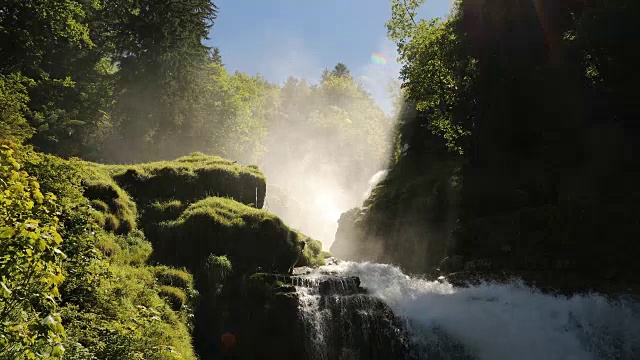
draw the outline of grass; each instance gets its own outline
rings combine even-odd
[[[209,254],[218,255],[227,255],[233,264],[235,269],[241,272],[253,272],[258,268],[282,272],[286,271],[299,255],[302,240],[309,241],[301,262],[316,266],[322,261],[320,244],[289,228],[276,216],[263,210],[253,208],[228,198],[210,197],[190,205],[176,220],[164,222],[160,226],[158,241],[154,244],[156,260],[178,266],[185,266],[194,271],[199,270]]]
[[[111,177],[100,165],[84,162],[81,170],[82,182],[85,197],[90,200],[90,205],[93,210],[101,215],[96,216],[97,222],[108,231],[112,231],[118,234],[126,234],[135,229],[136,229],[137,207],[135,203],[130,197]]]
[[[164,161],[133,165],[99,165],[102,170],[110,176],[136,199],[138,203],[147,204],[160,200],[178,200],[184,202],[193,202],[210,196],[231,197],[242,203],[259,208],[263,207],[266,190],[266,177],[254,166],[243,166],[231,161],[215,156],[195,153],[172,161]]]
[[[165,266],[157,266],[152,269],[156,279],[156,282],[161,285],[175,287],[187,291],[193,288],[194,284],[194,280],[192,275],[185,270],[176,269]]]
[[[74,359],[102,358],[107,359],[195,359],[192,333],[194,326],[192,301],[197,294],[193,273],[201,276],[204,269],[219,286],[231,271],[240,279],[259,270],[284,272],[298,258],[302,241],[308,243],[297,265],[321,265],[323,256],[320,243],[290,229],[276,216],[258,208],[264,201],[265,179],[256,166],[244,167],[218,157],[195,154],[172,161],[137,165],[99,165],[75,159],[67,160],[30,151],[21,151],[19,159],[29,173],[37,177],[44,193],[50,191],[56,195],[63,210],[60,214],[64,251],[68,256],[64,263],[66,277],[61,290],[60,311],[67,335],[64,342],[65,358]],[[208,284],[199,280],[204,294]],[[151,260],[163,265],[150,265]],[[225,197],[210,197],[221,193]]]

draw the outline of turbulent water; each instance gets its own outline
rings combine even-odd
[[[522,360],[535,359],[640,359],[640,304],[626,299],[609,300],[596,294],[567,297],[547,295],[520,284],[488,284],[467,288],[455,288],[448,284],[409,277],[393,266],[367,263],[343,262],[336,265],[326,266],[306,277],[307,281],[316,281],[331,274],[337,278],[357,276],[369,295],[336,291],[320,291],[317,287],[301,286],[301,312],[307,327],[310,357],[314,359],[371,359],[367,354],[357,353],[335,356],[335,344],[328,342],[328,337],[335,336],[336,324],[348,322],[352,328],[339,332],[339,336],[345,337],[374,335],[377,345],[365,344],[361,340],[341,343],[343,353],[365,346],[381,349],[390,346],[397,346],[396,350],[390,352],[379,359],[468,359],[491,360],[514,359]],[[370,319],[359,335],[354,332],[353,319],[340,315],[339,307],[345,307],[346,299],[358,296],[360,307],[347,310],[364,312],[377,319]],[[393,310],[393,315],[385,314],[383,307],[372,311],[378,301]],[[388,346],[388,339],[394,332],[399,338],[398,342]],[[325,306],[330,301],[335,302],[334,306]],[[387,325],[392,329],[379,329]]]

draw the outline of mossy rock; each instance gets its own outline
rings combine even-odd
[[[157,283],[164,286],[170,286],[178,288],[184,291],[189,291],[193,288],[194,284],[193,276],[187,271],[168,267],[166,266],[156,266],[152,270],[156,278]]]
[[[259,268],[269,271],[285,272],[296,260],[300,253],[301,243],[305,238],[315,245],[309,246],[309,256],[320,257],[320,252],[313,254],[317,244],[295,231],[288,228],[278,217],[263,210],[256,209],[227,198],[211,197],[190,205],[176,220],[161,223],[155,245],[154,258],[161,262],[176,266],[185,266],[194,271],[199,271],[209,254],[226,255],[234,265],[234,270],[242,273],[254,271]],[[318,260],[303,256],[303,262],[314,263]]]
[[[96,222],[106,230],[111,231],[117,234],[127,234],[136,228],[137,212],[137,206],[128,195],[111,177],[104,167],[100,165],[89,163],[83,163],[82,176],[82,185],[84,189],[84,197],[90,200],[90,206]]]
[[[124,188],[141,204],[149,204],[154,201],[163,200],[177,200],[189,203],[211,196],[231,197],[244,204],[262,208],[266,191],[266,179],[256,166],[243,166],[220,157],[195,153],[175,160],[133,165],[112,165],[103,167],[112,175],[114,180]]]
[[[164,300],[165,300],[172,310],[176,311],[180,311],[187,303],[188,299],[186,293],[181,289],[176,287],[163,285],[158,288],[158,295]]]

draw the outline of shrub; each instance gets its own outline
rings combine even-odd
[[[0,259],[0,321],[0,350],[3,358],[33,358],[37,355],[59,357],[64,349],[61,343],[64,332],[54,299],[59,297],[58,287],[64,279],[61,266],[63,255],[60,250],[62,239],[58,232],[58,218],[53,215],[59,210],[56,197],[50,193],[43,194],[37,180],[24,171],[14,157],[14,150],[5,145],[0,150]]]
[[[29,97],[27,91],[27,87],[33,84],[32,80],[18,74],[13,74],[8,76],[0,75],[0,141],[6,140],[20,142],[30,137],[34,131],[29,125],[24,115],[28,110]]]

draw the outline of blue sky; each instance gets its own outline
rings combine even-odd
[[[250,74],[260,74],[271,82],[282,83],[289,75],[317,82],[324,67],[331,68],[338,62],[343,62],[385,109],[390,110],[390,103],[386,89],[390,80],[398,77],[399,66],[396,62],[395,46],[386,39],[385,22],[390,18],[391,6],[389,0],[216,0],[220,12],[206,44],[219,47],[224,63],[230,72],[241,71]],[[428,0],[421,14],[425,17],[442,16],[448,12],[452,0]],[[374,52],[382,53],[389,61],[383,65],[372,63],[370,56]]]

